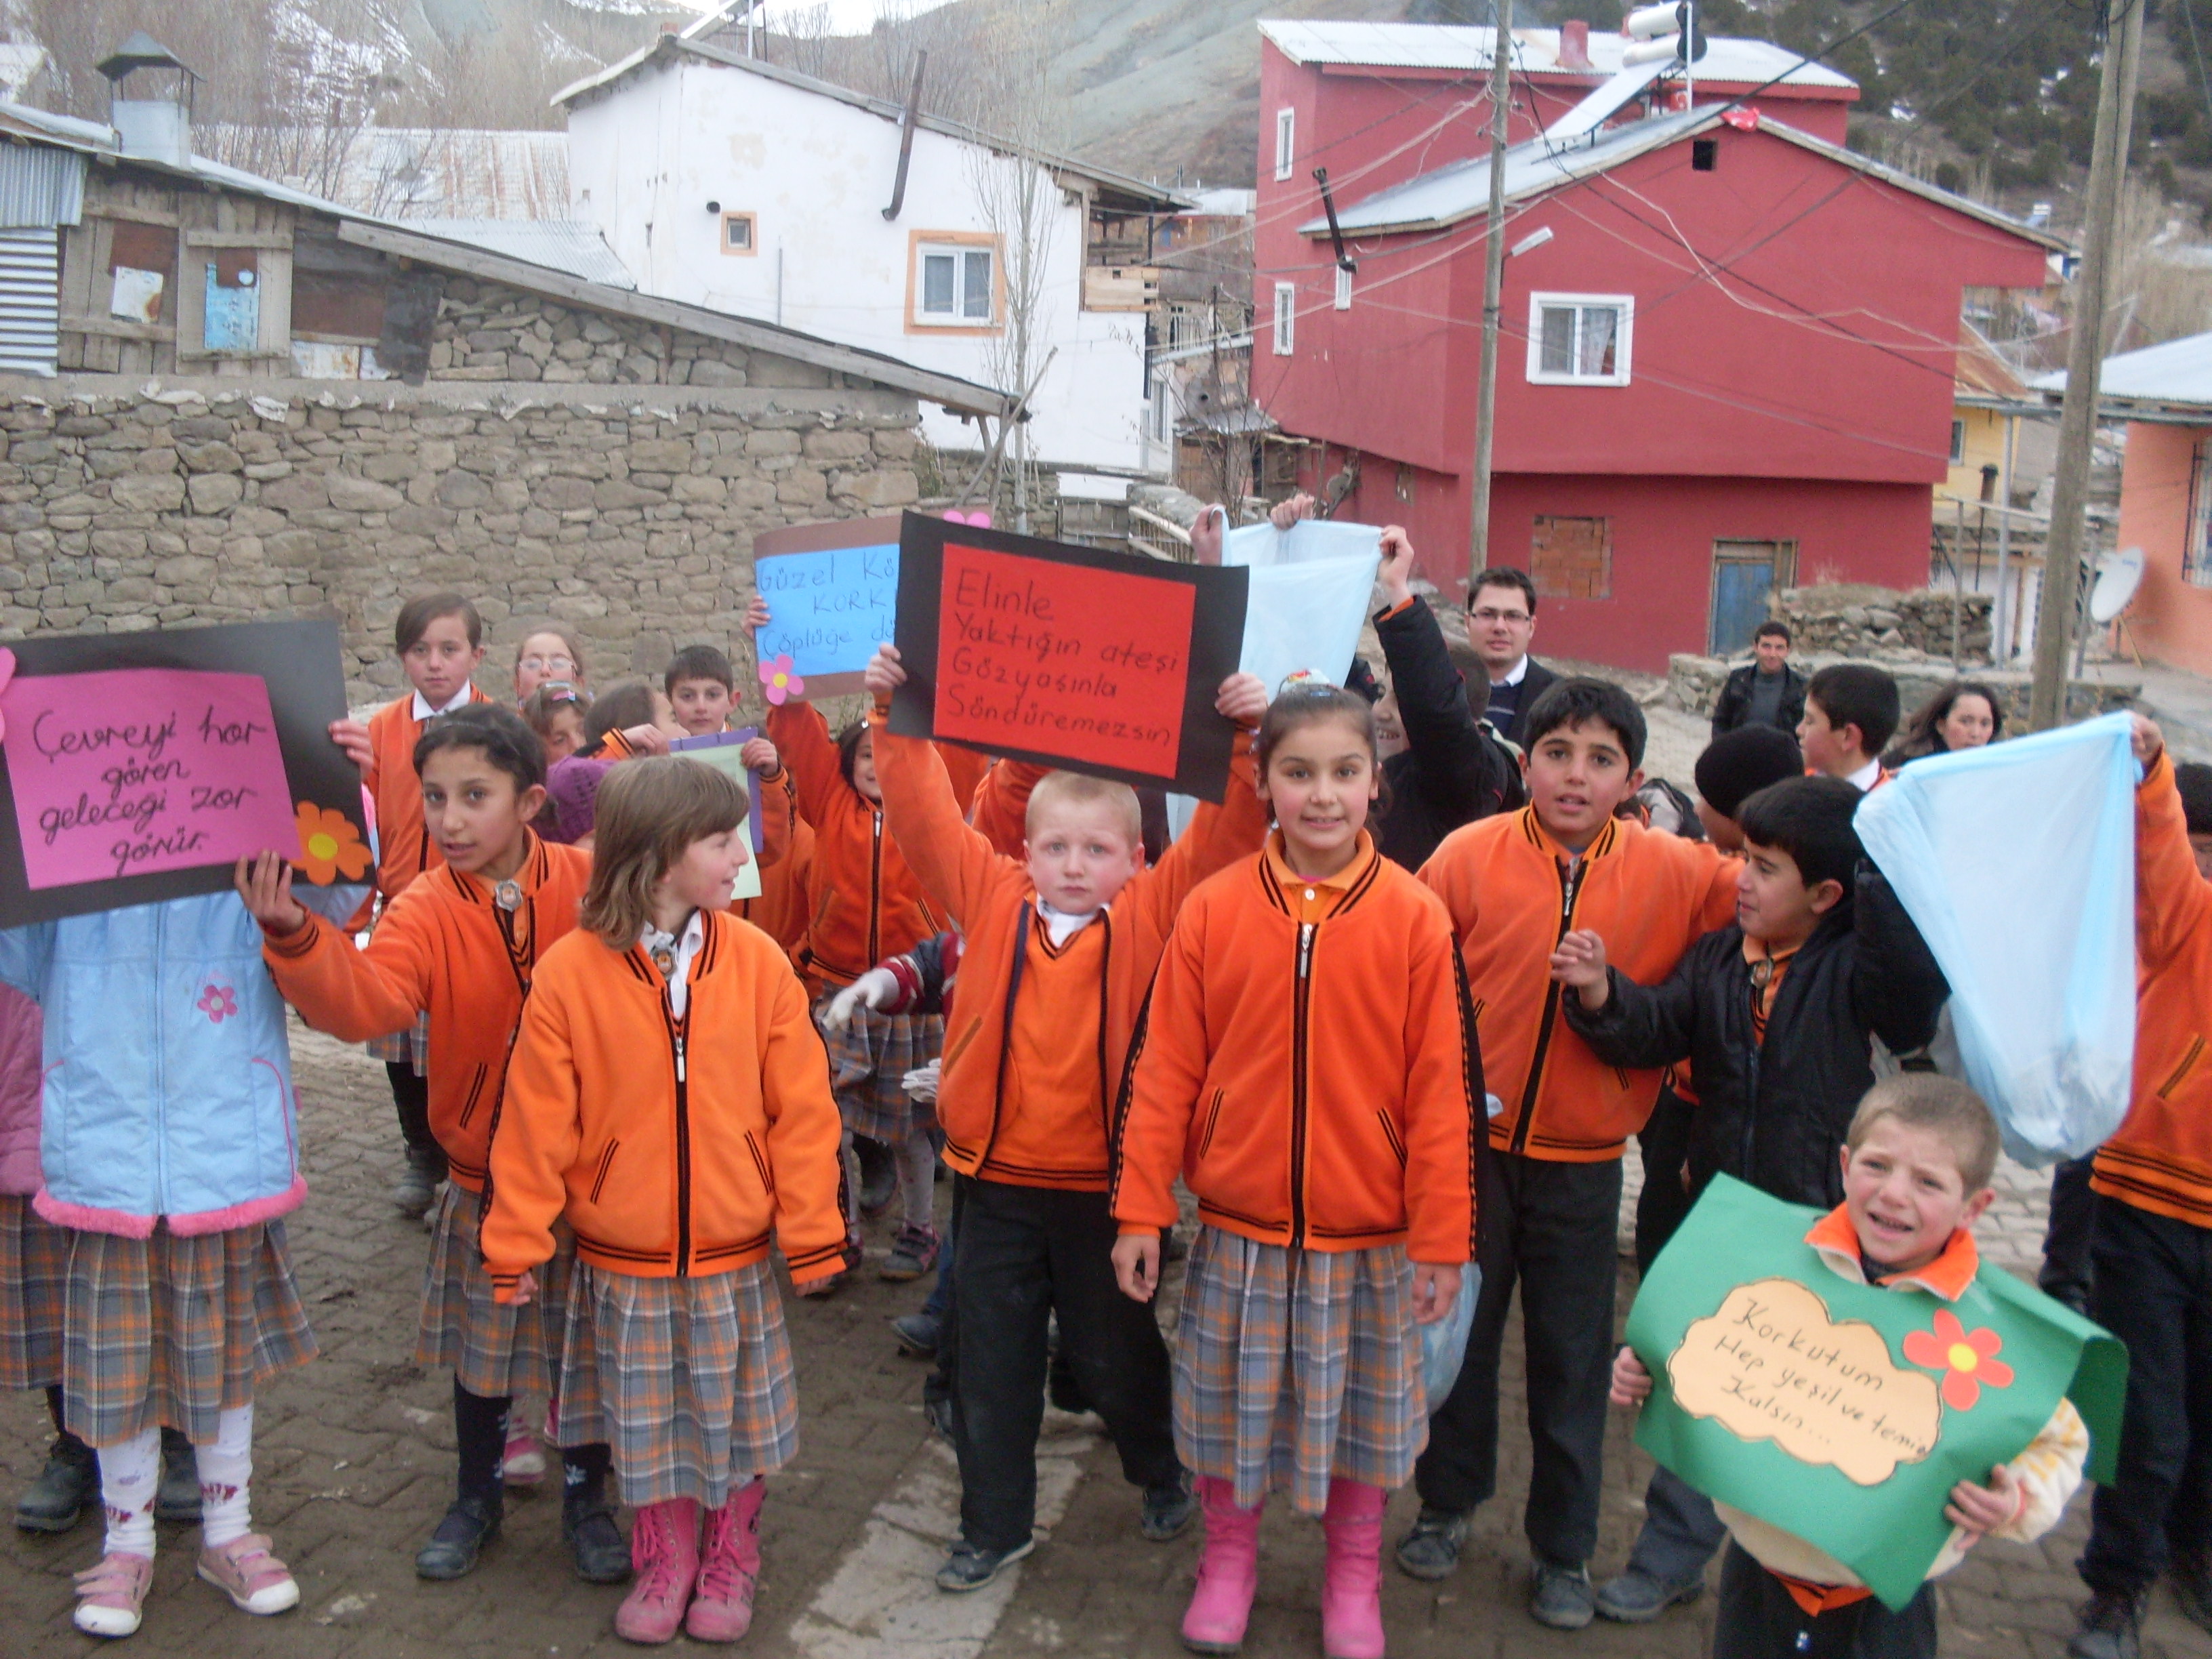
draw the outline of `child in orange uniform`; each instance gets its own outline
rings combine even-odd
[[[768,1252],[775,1243],[799,1285],[840,1270],[846,1232],[838,1200],[838,1118],[805,992],[772,940],[726,912],[746,853],[744,788],[726,775],[683,757],[657,757],[616,768],[599,794],[595,860],[580,926],[540,960],[508,1072],[507,1099],[492,1153],[492,1195],[481,1234],[485,1267],[502,1303],[532,1297],[565,1214],[578,1254],[557,1397],[563,1443],[609,1442],[623,1498],[637,1510],[631,1547],[637,1582],[617,1615],[616,1633],[632,1642],[665,1643],[683,1626],[697,1640],[736,1641],[750,1623],[763,1479],[796,1453],[797,1400],[791,1353]]]
[[[402,605],[394,625],[394,643],[411,691],[380,709],[368,722],[365,782],[374,802],[380,855],[375,887],[380,905],[388,905],[441,859],[427,829],[412,754],[428,721],[442,713],[489,699],[471,681],[484,656],[482,618],[472,603],[457,592],[418,595]],[[385,1062],[405,1147],[406,1170],[392,1192],[392,1200],[404,1213],[419,1216],[428,1210],[447,1173],[445,1157],[429,1126],[425,1028],[420,1024],[370,1043],[369,1054]]]
[[[1458,937],[1496,1109],[1479,1172],[1483,1282],[1466,1360],[1416,1471],[1423,1510],[1396,1556],[1410,1576],[1440,1579],[1455,1568],[1469,1514],[1495,1490],[1498,1374],[1505,1324],[1516,1282],[1521,1289],[1534,1467],[1524,1522],[1535,1561],[1531,1614],[1556,1628],[1582,1628],[1595,1613],[1586,1565],[1596,1540],[1615,1294],[1614,1251],[1625,1137],[1642,1128],[1658,1094],[1660,1072],[1608,1067],[1565,1024],[1551,958],[1560,938],[1573,928],[1601,933],[1620,971],[1643,984],[1663,981],[1692,944],[1735,916],[1736,866],[1713,848],[1613,817],[1640,784],[1646,722],[1632,696],[1604,680],[1559,680],[1522,712],[1528,807],[1463,827],[1445,839],[1419,875],[1445,902]]]
[[[428,1113],[452,1176],[439,1208],[424,1282],[415,1364],[453,1370],[459,1473],[457,1498],[416,1560],[421,1577],[444,1581],[469,1573],[503,1521],[502,1454],[515,1395],[543,1409],[560,1355],[562,1297],[573,1251],[564,1234],[543,1304],[520,1310],[495,1304],[477,1243],[490,1145],[501,1115],[508,1055],[538,960],[574,926],[592,866],[589,854],[542,841],[528,828],[544,802],[544,751],[520,717],[495,703],[461,709],[431,724],[415,747],[426,820],[441,861],[390,905],[365,951],[291,901],[289,877],[273,858],[239,874],[240,890],[264,930],[264,956],[280,992],[313,1027],[351,1042],[405,1030],[426,1016],[431,1032]],[[628,1577],[628,1554],[604,1492],[608,1451],[599,1444],[567,1452],[562,1531],[586,1582],[617,1583]]]
[[[1183,907],[1153,988],[1142,1042],[1123,1097],[1113,1207],[1121,1232],[1113,1262],[1125,1293],[1148,1301],[1158,1285],[1161,1232],[1179,1213],[1171,1185],[1179,1169],[1198,1200],[1202,1226],[1189,1258],[1176,1366],[1175,1425],[1178,1452],[1197,1474],[1207,1537],[1182,1640],[1199,1652],[1234,1653],[1242,1642],[1256,1583],[1260,1508],[1270,1490],[1288,1489],[1294,1509],[1323,1516],[1328,1553],[1322,1598],[1323,1650],[1332,1659],[1382,1659],[1379,1553],[1386,1491],[1407,1481],[1427,1431],[1417,1330],[1449,1309],[1474,1244],[1473,1187],[1480,1074],[1448,913],[1413,875],[1378,854],[1364,826],[1381,781],[1370,705],[1355,693],[1317,684],[1291,690],[1272,704],[1259,736],[1260,792],[1279,826],[1265,849],[1201,884]]]
[[[1043,1407],[1048,1316],[1054,1312],[1084,1400],[1107,1421],[1129,1481],[1145,1489],[1142,1530],[1155,1541],[1176,1536],[1195,1510],[1168,1429],[1170,1370],[1156,1322],[1115,1291],[1108,1119],[1150,983],[1176,913],[1193,885],[1261,842],[1265,825],[1241,754],[1222,807],[1205,806],[1158,867],[1144,872],[1138,799],[1127,786],[1057,771],[1037,781],[1027,801],[1026,866],[1002,855],[963,819],[959,794],[933,745],[889,732],[888,696],[906,677],[894,648],[883,646],[866,672],[887,817],[925,887],[964,937],[956,1024],[938,1095],[947,1162],[956,1173],[952,1358],[956,1445],[963,1480],[962,1530],[936,1580],[947,1592],[977,1590],[1034,1548],[1035,1449]],[[1260,682],[1241,674],[1222,684],[1216,710],[1244,724],[1265,707]]]

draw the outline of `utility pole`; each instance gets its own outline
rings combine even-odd
[[[2084,511],[2100,388],[2106,291],[2120,191],[2124,179],[2140,58],[2144,0],[2109,0],[2087,199],[2081,262],[2075,285],[2067,375],[2057,448],[2052,508],[2045,549],[2036,629],[2029,724],[2033,731],[2050,730],[2064,720],[2070,631],[2078,598],[2080,562],[2085,534]]]
[[[1511,0],[1496,0],[1496,31],[1491,83],[1492,119],[1484,304],[1469,540],[1469,578],[1491,564],[1488,550],[1493,447],[1492,439],[1502,303],[1505,167],[1509,125]]]

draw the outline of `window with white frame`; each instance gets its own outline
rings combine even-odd
[[[911,322],[923,327],[992,328],[1000,320],[996,239],[981,238],[938,240],[915,240]]]
[[[1275,355],[1288,356],[1294,351],[1297,289],[1292,283],[1279,282],[1273,284],[1273,347]]]
[[[750,256],[757,252],[757,216],[750,212],[725,211],[721,216],[722,230],[721,250],[724,254]]]
[[[2183,575],[2191,585],[2212,588],[2212,444],[2200,442],[2195,452],[2191,499],[2183,551]]]
[[[1334,309],[1342,311],[1350,310],[1352,304],[1353,288],[1353,271],[1340,264],[1334,270]]]
[[[1531,384],[1626,386],[1630,380],[1633,301],[1632,296],[1536,293],[1530,299],[1527,379]]]
[[[1275,179],[1280,182],[1292,178],[1295,147],[1295,110],[1286,107],[1277,111],[1275,130]]]

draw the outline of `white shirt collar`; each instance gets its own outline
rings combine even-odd
[[[1510,686],[1518,686],[1525,678],[1530,659],[1525,653],[1513,668],[1502,677],[1493,677],[1491,682],[1492,685]]]
[[[1868,763],[1865,767],[1849,775],[1847,781],[1863,792],[1870,791],[1878,781],[1881,773],[1881,759],[1877,757]]]
[[[1040,896],[1037,900],[1037,912],[1046,925],[1052,946],[1056,951],[1103,913],[1100,909],[1076,915],[1060,912]]]
[[[688,1004],[688,974],[692,963],[703,945],[704,924],[702,912],[693,910],[680,938],[647,922],[639,942],[667,980],[672,1010],[681,1018]]]
[[[442,706],[435,707],[430,705],[419,690],[413,693],[411,709],[412,718],[417,721],[426,721],[437,715],[448,713],[468,703],[473,696],[472,684],[465,682],[455,696]]]

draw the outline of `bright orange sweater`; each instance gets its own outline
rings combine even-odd
[[[1137,875],[1099,917],[1054,952],[1038,919],[1035,890],[1024,865],[994,850],[989,839],[964,823],[953,783],[932,744],[890,733],[882,708],[875,713],[874,754],[888,817],[906,858],[936,903],[964,937],[959,988],[946,1036],[938,1109],[948,1164],[962,1173],[1010,1185],[1105,1192],[1109,1186],[1108,1119],[1144,999],[1178,909],[1197,883],[1262,843],[1267,821],[1254,787],[1249,741],[1240,740],[1224,805],[1201,805],[1188,830],[1157,866]],[[1045,1043],[1083,1054],[1079,1088],[1067,1074],[1011,1076],[1024,1048]]]
[[[1587,928],[1601,935],[1611,966],[1642,985],[1662,982],[1692,942],[1734,918],[1738,863],[1711,847],[1614,818],[1574,862],[1542,828],[1532,807],[1465,825],[1446,838],[1418,874],[1444,902],[1459,939],[1490,1087],[1504,1102],[1504,1111],[1488,1126],[1493,1147],[1553,1162],[1600,1162],[1620,1157],[1626,1136],[1641,1129],[1656,1102],[1660,1071],[1627,1072],[1602,1064],[1559,1016],[1560,987],[1552,979],[1548,960],[1565,932]]]
[[[2212,1230],[2212,1058],[2207,1058],[2207,1032],[2212,1030],[2212,883],[2197,872],[2169,751],[2152,765],[2137,790],[2136,912],[2138,952],[2138,1008],[2131,1107],[2120,1128],[2095,1155],[2091,1183],[2094,1191],[2142,1209]]]
[[[532,837],[518,876],[525,902],[511,915],[497,907],[491,884],[441,865],[413,884],[387,907],[365,949],[311,911],[305,927],[286,937],[264,937],[264,956],[280,992],[311,1027],[351,1042],[409,1030],[421,1012],[429,1014],[428,1089],[431,1126],[457,1183],[472,1192],[483,1188],[492,1137],[501,1118],[509,1052],[537,963],[555,943],[574,928],[592,866],[589,854]]]
[[[690,966],[685,1015],[673,1015],[663,978],[640,946],[614,951],[590,932],[574,931],[541,959],[509,1070],[508,1102],[491,1155],[492,1184],[480,1243],[500,1300],[510,1299],[518,1277],[552,1256],[554,1220],[566,1215],[583,1259],[605,1270],[652,1279],[730,1272],[764,1258],[773,1237],[800,1284],[841,1270],[845,1237],[839,1161],[840,1116],[830,1090],[828,1060],[801,986],[771,940],[752,927],[720,913],[704,915],[705,943]]]
[[[387,902],[398,896],[416,877],[443,864],[443,858],[428,835],[422,806],[420,780],[413,763],[414,748],[428,723],[413,717],[413,690],[378,710],[368,723],[374,762],[366,782],[375,805],[380,854],[376,888]],[[492,700],[471,684],[470,703],[483,703]]]
[[[778,814],[772,803],[781,797],[781,812],[787,823],[787,847],[781,860],[770,862],[765,844],[762,856],[761,896],[737,901],[734,912],[771,936],[788,955],[796,951],[805,937],[810,915],[807,892],[815,852],[816,838],[812,828],[797,812],[793,774],[787,765],[777,778],[763,784],[764,832]]]
[[[968,817],[972,826],[989,841],[995,850],[1010,858],[1022,859],[1026,843],[1026,814],[1028,800],[1036,785],[1050,769],[1034,763],[1003,759],[993,765],[976,787]]]
[[[1331,884],[1302,882],[1272,848],[1202,884],[1184,905],[1153,986],[1121,1109],[1113,1210],[1125,1233],[1170,1226],[1179,1213],[1171,1186],[1179,1167],[1206,1223],[1266,1244],[1333,1252],[1405,1243],[1413,1260],[1442,1265],[1468,1261],[1474,1246],[1474,1166],[1484,1089],[1449,915],[1413,876],[1377,854],[1364,831],[1353,862]]]
[[[787,703],[770,709],[764,729],[794,779],[799,813],[815,830],[815,850],[807,884],[809,924],[795,958],[811,988],[842,988],[887,957],[902,953],[945,926],[885,830],[884,812],[847,782],[841,770],[838,749],[819,710],[807,703]]]

